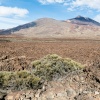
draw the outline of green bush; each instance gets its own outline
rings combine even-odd
[[[12,73],[8,72],[0,72],[0,82],[1,86],[0,84],[1,88],[3,86],[7,86],[9,83],[9,81],[11,78]]]
[[[58,78],[61,76],[66,75],[67,73],[83,69],[84,66],[79,63],[76,62],[70,59],[69,58],[65,59],[55,54],[51,55],[48,55],[43,58],[39,60],[33,61],[32,64],[32,70],[30,71],[22,70],[24,71],[8,72],[0,72],[0,88],[5,89],[21,90],[24,89],[37,89],[42,87],[43,82],[48,81],[50,81],[55,78],[57,79]]]
[[[40,87],[42,87],[38,85],[40,85],[41,78],[40,78],[36,76],[30,76],[29,79],[29,84],[30,88],[32,88],[36,89]]]
[[[55,76],[61,76],[65,75],[69,72],[72,72],[73,71],[82,69],[84,66],[79,63],[76,62],[71,59],[67,58],[68,59],[64,58],[66,59],[59,57],[61,56],[59,56],[55,54],[51,55],[48,55],[41,59],[36,61],[32,62],[33,73],[37,76],[38,76],[44,79],[50,81],[48,80],[52,80]]]
[[[23,70],[24,71],[19,71],[16,73],[19,79],[20,78],[28,78],[26,77],[30,76],[30,72]]]
[[[35,88],[39,87],[39,82],[42,80],[40,78],[34,75],[33,75],[28,71],[20,71],[16,72],[0,72],[0,88],[6,89],[10,89],[11,88],[15,90],[28,89],[32,88],[37,89]]]

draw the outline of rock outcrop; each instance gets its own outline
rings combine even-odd
[[[16,92],[14,93],[12,92],[8,94],[5,100],[10,100],[8,99],[13,100],[100,100],[100,89],[96,88],[98,89],[91,88],[89,83],[86,80],[86,74],[83,74],[83,72],[77,72],[73,73],[75,72],[69,74],[69,75],[62,78],[57,79],[59,80],[49,82],[44,84],[42,89],[39,89],[35,91],[33,90],[26,91]]]

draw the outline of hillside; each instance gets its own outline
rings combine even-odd
[[[95,21],[96,20],[91,19],[87,17],[85,17],[78,15],[80,16],[74,17],[76,18],[69,19],[70,22],[74,24],[83,25],[89,25],[100,26],[100,23]]]
[[[100,23],[97,22],[89,18],[81,17],[83,16],[78,16],[78,17],[64,21],[57,20],[49,18],[42,18],[27,24],[21,25],[17,27],[1,31],[0,34],[12,34],[22,36],[28,37],[43,38],[84,38],[82,39],[87,38],[91,38],[100,39]]]

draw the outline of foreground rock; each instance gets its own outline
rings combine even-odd
[[[9,56],[5,55],[7,56],[2,56],[0,59],[0,71],[13,71],[20,70],[29,69],[29,65],[30,61],[29,60],[26,56],[22,56],[9,58]]]
[[[91,88],[89,83],[87,83],[86,78],[85,80],[86,76],[86,75],[81,72],[79,72],[75,73],[77,72],[74,73],[74,72],[65,77],[58,79],[59,80],[49,82],[44,84],[42,89],[39,89],[35,91],[36,90],[22,91],[16,92],[14,93],[12,92],[8,94],[5,100],[100,100],[100,90],[98,89]]]
[[[8,87],[10,86],[6,84],[7,85],[2,84],[3,88],[1,87],[2,90],[8,88],[9,90],[6,90],[5,94],[2,93],[1,100],[100,100],[100,85],[99,74],[98,74],[100,70],[100,58],[98,55],[96,61],[94,58],[94,60],[90,60],[87,64],[88,67],[85,67],[79,63],[76,62],[70,59],[66,59],[54,54],[55,55],[48,55],[45,57],[39,60],[32,62],[30,67],[31,71],[21,71],[10,74],[8,73],[6,74],[10,77],[5,78],[5,73],[3,77],[1,73],[2,78],[1,76],[0,82],[2,82],[1,78],[2,79],[7,81],[10,85],[11,81],[14,85],[12,87]],[[14,78],[15,79],[11,80],[8,78],[11,77],[12,74]],[[16,86],[16,79],[18,83]],[[92,56],[95,58],[94,55],[97,55],[95,54]],[[12,91],[9,91],[10,89]],[[18,81],[19,80],[21,81]],[[25,81],[22,81],[23,80]],[[5,84],[5,81],[4,82]],[[21,91],[18,91],[19,90]]]

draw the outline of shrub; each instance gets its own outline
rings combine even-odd
[[[48,55],[43,58],[39,60],[33,61],[32,64],[32,70],[30,71],[22,70],[24,71],[8,72],[0,72],[0,88],[5,89],[21,90],[24,89],[37,89],[42,87],[43,82],[48,81],[50,81],[55,78],[57,79],[58,78],[61,76],[65,75],[70,72],[80,70],[85,66],[83,66],[79,63],[76,62],[71,59],[67,58],[65,59],[55,54],[52,55]]]
[[[42,79],[36,76],[30,76],[29,79],[29,84],[30,88],[32,88],[36,89],[42,86],[40,86],[40,80]]]
[[[17,74],[18,78],[27,78],[30,74],[31,73],[25,70],[21,70],[23,71],[19,71],[15,74]]]
[[[51,55],[48,55],[41,59],[36,61],[32,62],[33,67],[31,68],[33,68],[33,72],[35,75],[40,77],[46,80],[52,80],[52,78],[54,78],[56,76],[61,76],[65,75],[69,72],[72,72],[73,71],[82,69],[84,66],[79,63],[76,62],[71,59],[67,58],[68,59],[65,59],[55,54]]]
[[[41,79],[38,77],[34,75],[33,75],[28,71],[19,71],[17,72],[0,72],[0,88],[5,89],[13,89],[15,90],[28,89],[32,88],[37,89],[35,88],[39,87],[39,83]]]
[[[11,80],[11,77],[12,73],[8,72],[0,72],[0,82],[1,86],[5,87],[9,84],[9,80]]]

